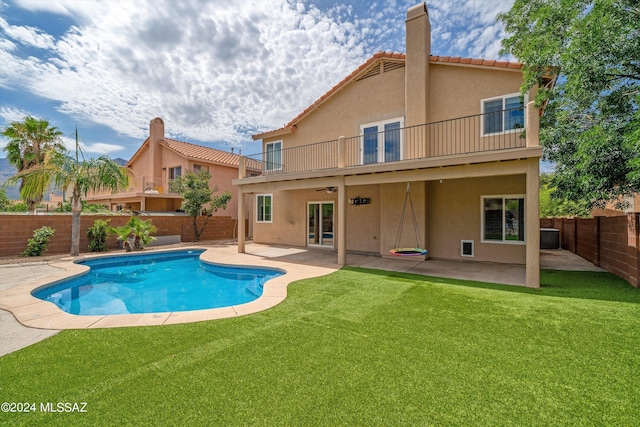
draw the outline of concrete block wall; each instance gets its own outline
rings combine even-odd
[[[621,216],[600,216],[592,218],[547,218],[539,220],[541,228],[555,228],[560,230],[561,247],[574,253],[618,276],[626,280],[634,287],[640,287],[640,214],[632,213]]]
[[[71,239],[71,215],[20,215],[0,215],[0,256],[19,256],[26,247],[28,239],[32,238],[34,230],[46,225],[51,227],[56,231],[43,255],[70,253]],[[156,236],[181,235],[181,242],[194,242],[194,235],[190,217],[180,216],[142,216],[141,219],[146,220],[150,219],[157,228]],[[201,241],[208,241],[232,239],[237,237],[237,221],[228,216],[212,217],[201,237]],[[115,227],[123,225],[129,220],[129,216],[82,215],[81,220],[80,253],[86,253],[88,245],[86,230],[91,227],[96,219],[110,219],[110,225]],[[110,236],[108,243],[109,249],[117,249],[118,243],[115,236]],[[199,227],[204,221],[205,217],[198,217]]]

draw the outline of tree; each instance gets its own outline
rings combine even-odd
[[[640,4],[635,0],[516,0],[510,11],[498,16],[510,36],[503,40],[503,54],[511,54],[524,63],[524,82],[521,89],[525,91],[536,85],[543,85],[550,75],[555,75],[554,84],[541,88],[536,99],[537,106],[547,105],[541,121],[540,139],[544,149],[544,157],[557,165],[553,183],[557,187],[553,195],[577,202],[585,201],[591,206],[603,206],[607,201],[616,200],[640,191],[640,114],[638,110],[640,103]]]
[[[0,187],[0,212],[5,212],[10,210],[11,206],[11,202],[8,198],[4,187]]]
[[[17,168],[18,173],[43,163],[46,152],[52,149],[65,150],[60,138],[63,133],[55,127],[50,125],[49,121],[28,116],[21,122],[12,122],[1,134],[10,139],[4,149],[11,164]],[[35,208],[36,204],[40,202],[47,187],[43,182],[31,182],[29,186],[33,189],[26,198],[23,189],[27,183],[22,179],[20,185],[20,193],[31,213]]]
[[[133,235],[134,241],[133,250],[140,251],[149,243],[156,239],[150,235],[156,232],[157,228],[151,224],[151,220],[144,221],[137,217],[132,216],[127,223],[122,226],[110,228],[110,232],[114,233],[119,240],[123,242],[123,246],[127,252],[132,251],[128,241],[129,236]]]
[[[14,182],[25,177],[25,185],[23,191],[30,197],[40,191],[40,185],[53,183],[60,188],[71,189],[72,225],[71,255],[75,256],[79,255],[79,251],[82,202],[82,196],[86,196],[90,191],[110,190],[114,192],[127,188],[129,180],[129,173],[127,169],[120,166],[112,160],[104,156],[87,160],[79,161],[80,150],[76,140],[76,147],[75,160],[70,157],[68,153],[53,149],[46,153],[44,163],[40,165],[36,165],[15,175],[10,180]]]
[[[221,209],[226,209],[228,203],[232,196],[230,192],[226,191],[217,196],[211,195],[218,190],[216,186],[212,191],[209,187],[210,174],[205,171],[200,171],[198,175],[188,171],[184,177],[179,177],[173,182],[173,187],[184,199],[182,203],[181,208],[191,217],[193,226],[195,242],[198,242],[206,226],[214,213]],[[201,228],[198,228],[197,219],[199,215],[205,216],[205,220]]]
[[[592,214],[587,202],[577,202],[565,199],[566,198],[550,197],[555,190],[552,183],[553,178],[553,174],[542,174],[540,177],[540,188],[539,192],[540,210],[540,218],[563,217],[588,217]]]

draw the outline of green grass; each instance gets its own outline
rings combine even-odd
[[[0,358],[0,402],[87,402],[87,413],[57,414],[0,414],[0,423],[11,425],[467,425],[482,426],[511,425],[638,425],[640,414],[640,291],[608,273],[542,272],[543,287],[537,290],[353,268],[346,268],[331,275],[291,284],[287,300],[271,310],[240,318],[173,326],[98,330],[65,331],[48,340]]]

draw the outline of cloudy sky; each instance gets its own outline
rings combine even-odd
[[[0,129],[29,115],[47,119],[64,133],[71,148],[76,125],[85,151],[90,157],[101,154],[128,159],[148,135],[149,120],[162,116],[168,137],[227,150],[233,147],[248,155],[260,150],[258,142],[251,141],[252,134],[281,127],[378,51],[405,52],[404,25],[406,10],[418,0],[357,1],[341,2],[330,0],[37,0],[0,0]],[[514,0],[434,0],[427,2],[432,28],[432,54],[497,59],[503,30],[495,15],[510,8]],[[0,135],[0,148],[7,143]]]

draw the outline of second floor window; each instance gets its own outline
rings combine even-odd
[[[194,164],[193,167],[193,171],[196,175],[200,173],[202,171],[209,173],[209,166],[197,164]]]
[[[521,94],[517,93],[499,97],[486,99],[482,100],[482,112],[484,115],[482,122],[483,126],[483,135],[514,131],[524,128],[525,124],[524,117],[524,108],[525,100]]]
[[[276,141],[276,142],[265,143],[266,167],[267,171],[279,170],[283,168],[282,161],[282,141]]]
[[[181,177],[181,166],[177,166],[179,167],[175,167],[169,168],[169,180],[173,180],[179,177]]]
[[[401,160],[402,156],[402,128],[404,123],[402,118],[397,118],[389,120],[367,124],[361,126],[362,144],[361,150],[362,154],[361,160],[362,164],[368,164],[386,162]]]

